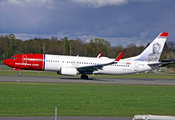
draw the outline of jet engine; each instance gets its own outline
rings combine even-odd
[[[57,72],[57,74],[66,75],[74,76],[77,75],[78,72],[76,68],[68,67],[62,67],[60,70],[60,72]]]

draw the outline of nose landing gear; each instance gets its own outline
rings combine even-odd
[[[18,71],[19,71],[18,76],[21,76],[21,70],[17,68],[12,68],[13,70]]]
[[[19,70],[18,76],[21,76],[21,72]]]

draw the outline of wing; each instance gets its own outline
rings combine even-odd
[[[102,70],[103,67],[109,65],[113,64],[117,64],[121,57],[123,53],[122,51],[116,58],[114,61],[108,63],[100,64],[93,65],[89,66],[77,67],[77,69],[79,72],[80,73],[92,74],[94,71]]]

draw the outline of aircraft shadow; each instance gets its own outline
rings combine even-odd
[[[67,80],[65,79],[72,80],[82,80],[87,81],[85,80],[90,81],[108,81],[106,80],[102,80],[99,78],[91,78],[87,79],[75,78],[66,77],[62,77],[58,79],[63,79]]]

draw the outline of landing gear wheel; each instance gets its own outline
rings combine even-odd
[[[82,74],[81,77],[81,79],[88,79],[88,76],[86,74]]]
[[[85,78],[83,77],[85,76],[81,75],[81,79]]]
[[[88,77],[89,76],[85,75],[85,79],[88,79]]]
[[[19,71],[18,76],[21,76],[21,73]]]

